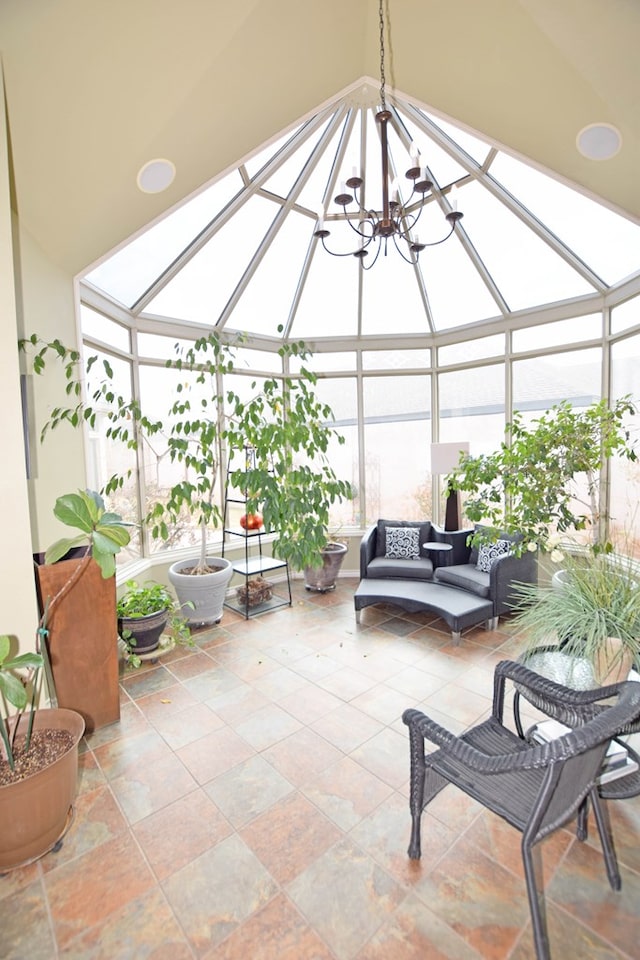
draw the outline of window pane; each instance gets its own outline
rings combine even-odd
[[[623,331],[635,325],[640,323],[640,297],[636,297],[613,308],[611,319],[611,331],[615,334]]]
[[[567,352],[532,359],[513,361],[513,407],[523,412],[542,412],[567,399],[575,406],[585,406],[600,398],[602,354],[599,348],[581,351]]]
[[[327,454],[328,460],[339,479],[350,482],[354,493],[354,500],[334,504],[330,511],[330,535],[339,535],[341,528],[360,524],[360,494],[358,482],[359,477],[356,378],[329,378],[319,380],[316,386],[316,393],[321,402],[330,404],[335,417],[334,426],[337,432],[345,438],[345,443],[341,444],[336,440],[331,441]]]
[[[505,334],[496,335],[472,340],[467,340],[463,342],[444,346],[438,349],[438,360],[440,366],[455,364],[468,361],[504,355],[505,349]]]
[[[95,426],[86,426],[86,437],[87,481],[90,489],[101,491],[112,476],[116,474],[124,478],[123,486],[107,498],[108,509],[121,515],[124,520],[134,525],[129,530],[131,539],[129,545],[121,550],[116,559],[119,566],[141,555],[140,518],[137,489],[137,460],[135,451],[129,450],[124,444],[115,442],[105,434],[111,423],[107,417],[107,406],[99,403]],[[131,399],[132,368],[130,362],[105,354],[85,345],[84,350],[85,361],[90,356],[97,355],[98,361],[92,366],[87,382],[87,396],[91,396],[105,378],[103,361],[107,360],[113,371],[113,390],[127,402]],[[125,475],[131,470],[131,478]]]
[[[184,267],[180,272],[150,303],[147,308],[148,313],[215,325],[235,287],[277,211],[276,205],[262,198],[253,196],[231,219]]]
[[[611,518],[610,538],[620,550],[640,560],[640,518],[638,507],[640,500],[640,464],[631,462],[623,458],[613,458],[611,465],[610,504],[609,511]],[[612,374],[612,398],[617,399],[630,394],[636,402],[640,391],[638,387],[638,371],[640,363],[640,334],[612,345],[611,352]],[[637,444],[640,439],[640,432],[637,415],[627,423],[631,439]]]
[[[582,340],[592,340],[602,337],[602,313],[585,316],[531,327],[527,329],[515,330],[512,336],[513,352],[528,351],[566,344],[576,343]]]
[[[240,189],[242,182],[237,171],[233,171],[144,232],[89,273],[86,279],[122,303],[131,306],[151,285]]]
[[[183,389],[180,395],[191,400],[193,417],[202,409],[203,415],[212,418],[216,415],[212,402],[216,391],[208,384],[200,385],[195,382],[195,375],[185,370],[179,371],[164,368],[140,365],[140,396],[142,408],[150,419],[161,419],[169,430],[174,419],[167,412],[179,395],[177,387],[180,383]],[[146,488],[146,510],[156,501],[166,502],[171,486],[180,481],[194,479],[190,471],[180,462],[171,460],[164,432],[155,435],[142,443]],[[200,534],[196,516],[192,517],[185,507],[178,523],[170,528],[168,541],[150,540],[151,553],[159,552],[176,547],[194,546],[194,556],[200,544]],[[221,503],[220,478],[218,473],[211,478],[215,486],[214,500]],[[203,409],[200,404],[202,400],[207,400],[207,407]],[[209,536],[214,532],[210,528]]]
[[[491,171],[494,176],[606,282],[611,284],[638,270],[640,266],[640,226],[593,200],[520,161],[501,153],[492,165]]]
[[[416,376],[392,377],[367,377],[364,382],[366,509],[365,524],[381,517],[404,519],[421,519],[431,502],[425,502],[425,494],[430,478],[428,468],[431,441],[430,376]]]
[[[410,349],[406,350],[394,350],[364,351],[362,361],[364,370],[378,370],[382,369],[395,370],[422,369],[431,367],[431,350],[426,350]]]
[[[130,342],[130,329],[107,318],[102,314],[81,303],[80,309],[82,334],[128,353],[131,349]]]
[[[593,288],[558,255],[527,227],[505,206],[477,183],[470,183],[460,190],[459,208],[464,212],[463,226],[512,311],[593,292]]]

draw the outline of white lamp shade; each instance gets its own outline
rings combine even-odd
[[[459,442],[437,443],[431,443],[431,470],[432,474],[448,474],[458,465],[460,453],[469,454],[470,443],[464,440]]]

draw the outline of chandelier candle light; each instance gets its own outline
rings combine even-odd
[[[331,234],[325,225],[323,212],[319,216],[314,236],[320,239],[326,251],[335,256],[356,256],[364,269],[371,269],[383,248],[386,257],[388,239],[392,238],[396,248],[405,261],[416,264],[420,252],[427,247],[442,243],[451,236],[463,214],[457,210],[457,203],[453,200],[445,217],[450,225],[449,232],[441,239],[428,243],[420,242],[416,228],[433,183],[428,177],[427,167],[420,164],[420,156],[416,144],[412,143],[410,149],[410,166],[404,175],[412,184],[412,192],[407,202],[402,205],[396,180],[390,187],[390,165],[388,145],[388,125],[393,116],[386,106],[385,52],[384,37],[385,31],[384,0],[379,1],[380,49],[380,88],[381,108],[376,114],[376,121],[380,127],[382,170],[382,211],[365,210],[362,202],[364,179],[354,166],[351,177],[341,183],[340,191],[334,200],[347,214],[347,206],[354,201],[358,204],[358,226],[354,225],[351,217],[345,216],[346,221],[359,238],[358,248],[340,254],[329,249],[324,241]],[[365,266],[365,259],[374,240],[377,244],[373,260]],[[453,185],[449,190],[449,200],[455,191]],[[406,244],[407,254],[403,251],[400,241]]]

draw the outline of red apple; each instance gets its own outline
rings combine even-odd
[[[243,529],[250,530],[259,530],[263,524],[263,517],[259,514],[248,513],[240,517],[240,524]]]

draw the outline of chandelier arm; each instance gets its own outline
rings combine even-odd
[[[365,239],[369,243],[373,240],[375,233],[375,224],[372,218],[370,216],[357,222],[360,224],[367,223],[371,225],[371,233],[362,232],[358,227],[354,226],[350,218],[346,217],[345,220],[353,231],[361,238]]]
[[[369,264],[365,266],[365,257],[359,257],[360,261],[361,268],[364,270],[370,270],[375,264],[380,254],[382,247],[383,240],[381,240],[376,247],[376,251],[375,255]]]
[[[352,250],[344,252],[335,252],[329,249],[326,244],[324,237],[319,237],[320,240],[325,251],[330,255],[336,257],[341,257],[356,256],[357,251]]]
[[[402,258],[406,262],[415,265],[418,259],[418,253],[419,252],[415,251],[415,259],[406,256],[399,244],[398,239],[395,234],[393,237],[395,247],[397,251]],[[410,241],[406,241],[411,249]]]
[[[455,228],[455,222],[453,222],[448,233],[445,236],[438,240],[426,243],[420,243],[420,247],[432,247],[444,243],[452,234]]]

